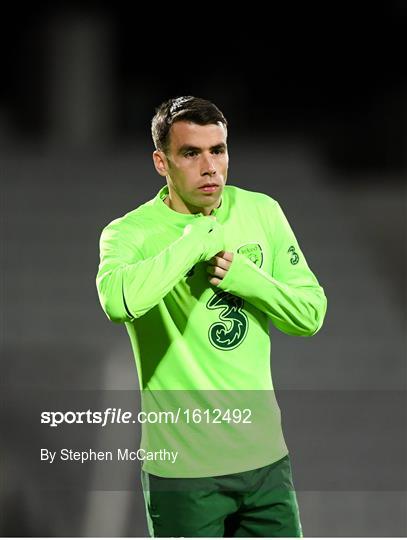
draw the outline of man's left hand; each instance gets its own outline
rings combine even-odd
[[[231,252],[221,251],[209,260],[209,264],[207,268],[207,271],[209,275],[209,282],[216,287],[225,276],[231,265],[233,258],[233,253]]]

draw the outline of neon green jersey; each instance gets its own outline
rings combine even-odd
[[[144,461],[143,469],[158,476],[177,477],[215,476],[259,468],[278,460],[287,453],[281,426],[280,410],[274,396],[270,365],[269,322],[288,335],[313,336],[322,326],[327,304],[324,292],[308,265],[280,205],[269,196],[225,185],[220,206],[212,212],[216,220],[200,214],[183,214],[170,209],[163,201],[169,191],[165,185],[156,197],[106,226],[101,235],[97,288],[101,304],[110,321],[126,324],[136,362],[144,410],[176,410],[184,421],[143,425],[141,447],[149,451],[167,449],[178,453],[176,463]],[[217,288],[208,282],[207,261],[222,249],[234,253],[230,269]],[[242,417],[252,422],[244,422],[237,411],[247,411]],[[195,422],[191,418],[192,410],[200,410],[195,415]]]

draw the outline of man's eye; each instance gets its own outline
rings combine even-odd
[[[221,154],[225,152],[225,149],[221,148],[216,148],[218,149],[214,149],[213,152],[215,154]]]
[[[189,151],[185,153],[184,156],[187,157],[194,157],[198,154],[197,153],[196,151]]]

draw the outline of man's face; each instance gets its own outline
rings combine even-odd
[[[210,209],[217,207],[227,179],[228,161],[227,145],[226,141],[227,135],[225,127],[221,124],[200,125],[185,121],[178,121],[171,126],[169,137],[169,147],[166,153],[166,167],[165,171],[169,187],[171,197],[185,207],[186,211],[192,212]]]

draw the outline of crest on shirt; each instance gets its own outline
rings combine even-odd
[[[250,259],[257,267],[261,268],[263,261],[263,251],[261,245],[258,243],[248,243],[241,246],[237,249],[237,252],[244,255]]]

